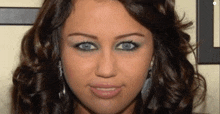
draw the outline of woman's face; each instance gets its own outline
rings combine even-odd
[[[107,114],[120,113],[127,114],[132,112],[135,105],[135,98],[141,90],[147,75],[153,52],[153,42],[152,33],[147,29],[132,18],[120,2],[107,0],[78,0],[74,3],[74,7],[72,12],[66,21],[62,33],[62,51],[61,55],[63,68],[66,80],[69,86],[73,92],[81,102],[78,105],[77,112],[85,114],[89,113],[89,110],[99,114]]]

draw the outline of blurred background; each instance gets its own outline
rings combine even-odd
[[[11,95],[12,77],[13,72],[18,64],[19,58],[20,46],[23,35],[30,29],[31,25],[0,25],[0,53],[1,51],[0,61],[0,114],[10,114]],[[207,83],[207,91],[208,89],[206,101],[194,110],[194,112],[201,113],[220,114],[219,109],[219,86],[220,68],[220,64],[200,64],[199,67],[199,72],[205,76]],[[186,31],[191,35],[191,44],[196,44],[196,0],[176,0],[176,9],[180,17],[183,17],[185,11],[185,21],[193,21],[194,25]],[[43,0],[0,0],[0,8],[3,7],[40,7],[42,4]],[[219,0],[213,0],[214,4],[214,24],[215,22],[214,31],[214,42],[213,40],[214,47],[220,47],[219,28]],[[195,64],[195,60],[193,57],[193,53],[188,57],[192,64]]]

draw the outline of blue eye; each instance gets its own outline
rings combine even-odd
[[[93,43],[89,42],[82,42],[80,43],[75,45],[74,47],[83,51],[89,51],[97,49],[96,48]]]
[[[132,51],[139,47],[140,46],[132,41],[124,41],[122,42],[116,46],[117,48],[117,49],[121,50]]]
[[[132,41],[124,41],[116,45],[116,49],[128,51],[132,51],[138,48],[139,46],[139,44],[135,43]],[[79,43],[75,45],[74,46],[74,47],[82,51],[88,51],[97,50],[97,48],[92,42],[88,42],[86,41],[84,42]]]

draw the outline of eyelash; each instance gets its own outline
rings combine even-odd
[[[95,44],[91,42],[87,41],[84,41],[80,43],[74,45],[74,47],[82,51],[86,51],[86,52],[90,51],[95,50],[97,49],[97,45],[96,47]],[[116,45],[116,47],[117,47],[122,44],[128,43],[133,45],[133,48],[131,49],[120,49],[118,50],[132,51],[136,50],[139,46],[140,45],[136,43],[131,40],[127,41],[123,41]],[[89,44],[93,45],[96,49],[88,49],[90,50],[79,48],[81,47],[79,46],[83,44]]]

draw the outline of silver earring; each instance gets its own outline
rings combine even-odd
[[[152,78],[147,78],[144,83],[144,85],[141,91],[142,97],[142,99],[144,102],[147,97],[149,93],[152,82]]]
[[[152,77],[151,79],[152,75],[152,69],[153,65],[153,61],[152,59],[150,66],[149,70],[148,68],[147,78],[144,83],[144,85],[141,91],[142,97],[142,99],[144,102],[147,97],[149,93],[152,82]]]
[[[61,61],[59,61],[59,65],[58,66],[60,75],[60,79],[62,76],[62,68]]]
[[[61,74],[63,74],[61,61],[59,61],[59,66],[58,64],[59,71],[60,75],[59,73],[60,77],[59,75],[60,80],[65,81],[63,79],[63,75]],[[61,96],[65,95],[66,91],[65,90],[65,86],[63,81],[63,89],[60,93],[59,91],[59,98],[61,98]]]

